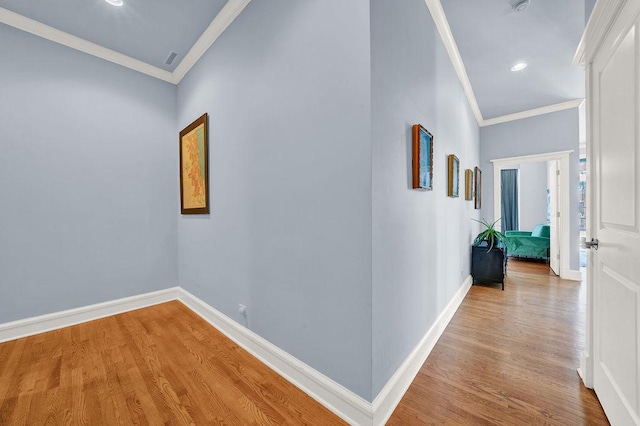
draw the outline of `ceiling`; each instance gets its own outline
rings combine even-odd
[[[585,27],[585,0],[531,0],[529,8],[517,14],[512,7],[518,0],[440,0],[482,116],[484,120],[584,98],[584,71],[582,67],[572,66],[572,61]],[[518,72],[510,71],[511,66],[522,61],[529,65],[523,70]]]
[[[227,2],[226,0],[191,0],[187,2],[171,0],[124,0],[124,5],[116,8],[103,0],[0,0],[1,7],[83,39],[97,44],[167,71],[173,71]],[[171,52],[176,52],[177,56],[170,66],[164,62]]]
[[[522,118],[524,111],[550,112],[556,105],[556,110],[576,106],[584,96],[584,70],[571,64],[585,26],[586,18],[596,0],[531,0],[530,6],[523,12],[515,13],[512,6],[517,0],[425,0],[440,32],[480,125],[489,125],[507,119]],[[115,7],[102,0],[0,0],[0,22],[4,23],[161,79],[177,84],[217,38],[241,12],[251,0],[124,0],[124,6]],[[522,72],[511,72],[510,67],[521,60],[529,64]],[[172,51],[178,53],[171,65],[164,63]]]

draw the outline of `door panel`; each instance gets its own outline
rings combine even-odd
[[[552,270],[556,275],[560,275],[559,256],[560,258],[559,241],[558,213],[559,209],[558,197],[559,193],[559,184],[558,173],[559,169],[558,160],[547,162],[547,173],[549,192],[550,248],[550,266]]]
[[[590,229],[591,236],[599,239],[599,249],[590,256],[589,268],[594,268],[594,388],[611,423],[625,425],[640,424],[640,314],[640,208],[638,191],[640,187],[640,140],[638,136],[640,77],[638,66],[640,56],[636,14],[635,24],[610,32],[591,65],[593,90],[590,102],[593,113],[592,134],[592,160],[595,165],[592,182],[595,186],[595,229]]]

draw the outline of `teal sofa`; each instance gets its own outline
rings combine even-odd
[[[507,241],[507,252],[509,256],[540,259],[549,259],[550,239],[550,228],[548,225],[538,224],[531,232],[525,231],[507,231],[505,234]]]

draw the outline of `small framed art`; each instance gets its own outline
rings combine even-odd
[[[477,167],[475,167],[474,172],[474,186],[475,200],[474,205],[475,209],[481,209],[482,199],[482,174],[481,170]]]
[[[450,197],[459,197],[459,159],[455,155],[451,154],[448,157],[448,188],[447,195]]]
[[[420,190],[432,190],[433,170],[433,135],[429,132],[421,124],[414,124],[412,130],[412,188]]]
[[[208,167],[208,114],[206,113],[200,117],[180,132],[179,143],[180,141],[180,187],[181,209],[181,214],[209,214],[209,206]]]
[[[473,199],[473,181],[474,183],[473,175],[473,171],[470,169],[466,169],[465,172],[465,200],[469,201]]]

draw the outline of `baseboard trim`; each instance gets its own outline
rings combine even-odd
[[[177,287],[162,290],[82,307],[5,323],[0,325],[0,343],[50,331],[110,316],[166,302],[177,298]]]
[[[237,344],[334,413],[350,424],[363,425],[370,425],[373,416],[370,403],[344,387],[286,352],[252,331],[242,326],[184,289],[180,288],[178,300],[216,328]]]
[[[561,277],[562,279],[578,281],[582,281],[582,274],[580,270],[566,270],[562,272],[561,273]]]
[[[338,383],[286,352],[252,331],[244,327],[187,291],[180,287],[175,287],[130,297],[6,323],[0,325],[0,343],[54,330],[154,305],[174,300],[178,300],[237,344],[348,423],[354,425],[383,425],[388,420],[407,390],[471,287],[471,276],[469,276],[437,319],[418,344],[403,362],[372,403],[367,401]]]
[[[472,285],[472,277],[468,276],[447,306],[421,340],[396,371],[374,400],[372,406],[374,414],[374,425],[384,425],[388,420],[413,381],[442,334],[456,312]]]

